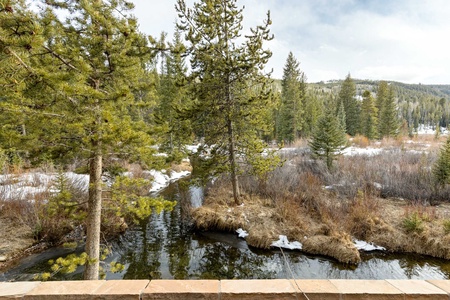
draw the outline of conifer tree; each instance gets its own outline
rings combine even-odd
[[[371,94],[371,92],[367,90],[363,92],[363,100],[361,108],[361,133],[369,139],[369,140],[376,139],[378,135],[378,113],[377,109],[375,105],[375,101]]]
[[[380,81],[377,88],[376,100],[375,104],[378,111],[378,118],[379,122],[381,119],[381,113],[389,93],[389,86],[387,82],[385,81]],[[379,123],[379,133],[381,133],[381,123],[380,121]]]
[[[160,75],[159,96],[159,102],[155,114],[158,123],[164,125],[164,136],[161,143],[163,148],[171,155],[182,151],[184,146],[192,142],[191,126],[189,120],[184,120],[179,116],[178,112],[184,108],[189,106],[189,99],[185,85],[187,69],[184,56],[185,49],[181,39],[181,35],[179,31],[175,31],[170,53],[164,57],[162,64],[162,71]]]
[[[343,102],[339,102],[337,113],[336,115],[339,123],[340,129],[344,132],[346,132],[346,120],[347,120],[346,116]]]
[[[286,61],[283,71],[281,98],[281,105],[279,110],[277,126],[277,136],[279,141],[293,142],[297,138],[300,136],[300,132],[303,126],[304,120],[303,121],[304,110],[303,106],[305,101],[306,89],[305,77],[304,73],[299,70],[299,63],[294,56],[292,52],[290,52]]]
[[[336,156],[340,155],[341,151],[345,148],[347,143],[345,133],[335,113],[334,114],[335,109],[330,109],[328,108],[326,113],[320,118],[309,145],[312,151],[313,157],[324,159],[328,168],[331,169],[334,160]]]
[[[446,142],[441,149],[439,156],[433,167],[433,172],[434,178],[437,184],[442,185],[449,184],[450,182],[450,137],[448,138],[447,138]]]
[[[352,136],[356,135],[359,131],[359,123],[360,105],[356,98],[356,87],[354,82],[349,73],[341,86],[340,93],[339,91],[338,101],[343,103],[346,119],[346,132]]]
[[[33,136],[33,155],[45,152],[54,158],[67,157],[75,155],[87,158],[89,166],[89,193],[87,223],[87,239],[85,248],[89,262],[85,268],[84,279],[99,279],[100,229],[103,185],[102,180],[103,160],[110,155],[143,162],[149,167],[155,162],[152,148],[148,147],[153,141],[149,134],[150,130],[138,112],[142,106],[148,105],[148,99],[135,97],[139,92],[147,90],[149,84],[144,66],[145,59],[149,54],[147,42],[144,36],[138,32],[136,19],[128,16],[128,11],[132,8],[132,4],[124,0],[110,1],[80,1],[76,0],[58,1],[47,0],[42,3],[43,9],[39,18],[33,17],[29,24],[39,24],[39,30],[23,30],[23,37],[7,48],[17,47],[17,51],[1,51],[7,55],[0,59],[14,61],[11,70],[16,71],[20,76],[16,83],[9,85],[6,100],[2,107],[13,109],[25,114],[28,126],[26,135]],[[67,21],[60,20],[55,11],[61,9],[69,11]],[[42,42],[35,44],[21,42],[37,34]],[[1,23],[2,29],[15,31],[14,23]],[[20,20],[21,15],[12,15]],[[2,82],[6,78],[1,74]]]
[[[263,43],[273,38],[268,30],[271,23],[269,12],[263,25],[258,26],[243,38],[241,37],[243,10],[238,8],[235,0],[203,0],[195,3],[193,8],[187,8],[184,0],[178,0],[176,6],[179,16],[178,27],[185,33],[188,52],[191,58],[191,73],[188,80],[195,100],[191,109],[186,112],[193,121],[194,129],[202,135],[205,146],[210,154],[207,159],[197,157],[209,174],[228,173],[232,184],[234,203],[241,204],[238,178],[245,160],[255,173],[262,174],[276,165],[276,160],[261,155],[265,147],[261,139],[261,133],[269,130],[269,126],[263,120],[272,112],[272,102],[271,83],[263,72],[264,67],[271,55],[271,51],[263,49]]]
[[[383,101],[379,122],[380,122],[380,137],[393,137],[397,135],[399,130],[398,117],[395,100],[395,93],[393,87],[389,87],[388,90],[387,97]]]
[[[312,92],[308,92],[304,100],[304,105],[303,103],[304,111],[304,123],[302,127],[301,135],[304,137],[310,137],[314,130],[319,119],[323,112],[323,103],[316,94]]]
[[[26,1],[22,0],[13,1],[9,0],[0,0],[0,88],[1,92],[0,97],[0,149],[4,149],[5,153],[10,157],[25,153],[27,147],[33,144],[31,132],[27,129],[26,122],[34,104],[21,97],[28,85],[34,85],[39,80],[33,71],[33,56],[37,54],[43,42],[42,32],[42,28],[37,20],[37,15],[27,8]]]

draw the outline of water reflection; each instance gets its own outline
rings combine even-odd
[[[192,231],[190,226],[185,222],[188,209],[182,202],[190,198],[192,191],[186,182],[180,182],[171,185],[164,193],[165,198],[181,202],[173,211],[155,214],[128,231],[113,243],[113,254],[106,262],[117,261],[125,265],[125,269],[120,273],[107,273],[107,279],[256,279],[283,278],[322,279],[450,279],[450,261],[415,255],[396,255],[379,252],[362,255],[362,262],[357,266],[349,266],[324,257],[306,255],[296,251],[284,251],[284,255],[280,250],[265,251],[248,247],[244,240],[238,238],[236,234],[216,233],[201,233]],[[68,254],[67,250],[55,248],[43,253],[26,258],[15,268],[0,275],[0,281],[13,280],[31,280],[34,274],[48,269],[47,260]],[[57,277],[56,280],[69,279],[81,279],[82,267],[76,273]],[[293,274],[289,272],[288,264]]]

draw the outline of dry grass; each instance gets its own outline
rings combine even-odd
[[[369,146],[370,144],[370,140],[366,137],[362,135],[357,135],[351,139],[351,141],[353,145],[358,147],[365,148]]]
[[[172,163],[169,170],[177,172],[186,171],[192,171],[192,167],[189,161],[182,161],[179,163]]]
[[[195,225],[203,230],[223,230],[231,232],[241,227],[249,233],[247,240],[251,246],[266,248],[282,234],[287,236],[289,240],[296,240],[302,243],[304,252],[329,256],[346,263],[358,263],[360,259],[351,239],[356,238],[377,244],[395,252],[410,252],[450,259],[450,202],[450,191],[449,187],[436,189],[432,177],[431,167],[436,159],[438,147],[428,145],[429,140],[399,138],[397,139],[385,139],[381,143],[384,148],[391,147],[389,151],[373,157],[360,156],[340,157],[333,172],[329,172],[323,162],[311,160],[307,152],[286,154],[287,163],[273,172],[269,178],[267,184],[263,186],[249,176],[241,180],[242,190],[246,192],[243,207],[231,207],[232,200],[229,183],[225,180],[218,180],[206,196],[205,206],[194,211]],[[419,225],[417,230],[413,230],[415,225],[416,219]]]

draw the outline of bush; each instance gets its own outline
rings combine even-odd
[[[364,148],[368,147],[370,144],[370,142],[368,138],[362,135],[355,135],[357,136],[353,137],[352,142],[354,145],[359,147]]]
[[[413,213],[406,216],[402,221],[402,225],[408,234],[409,233],[415,232],[420,233],[424,230],[423,221],[418,212],[413,212]]]

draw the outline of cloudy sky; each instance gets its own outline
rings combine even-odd
[[[301,70],[305,72],[309,82],[314,82],[345,78],[349,72],[354,79],[393,80],[408,83],[439,84],[450,84],[450,2],[445,0],[238,0],[238,6],[245,6],[244,15],[244,31],[261,23],[269,9],[273,23],[270,31],[275,35],[275,39],[266,45],[274,53],[268,65],[274,72],[272,77],[280,79],[287,56],[291,50],[299,62]],[[175,0],[132,0],[136,7],[134,13],[139,20],[141,31],[154,36],[159,36],[162,30],[172,35],[176,18]],[[186,3],[191,7],[194,0],[187,0]]]

